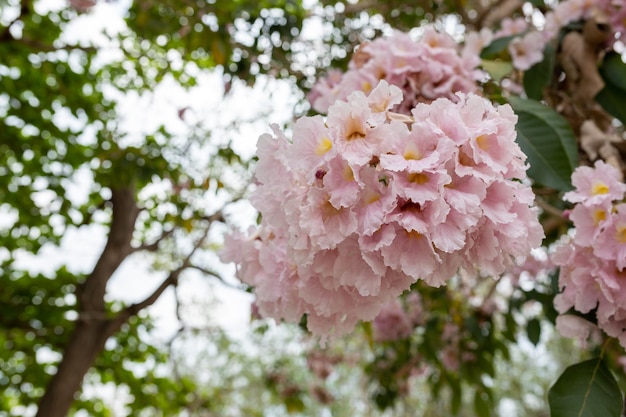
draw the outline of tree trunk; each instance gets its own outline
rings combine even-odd
[[[121,326],[130,316],[124,314],[114,318],[107,317],[105,305],[105,296],[107,282],[120,265],[132,251],[131,240],[138,212],[133,189],[128,187],[112,190],[113,213],[111,227],[106,245],[92,272],[77,290],[78,308],[79,317],[64,352],[56,374],[52,378],[48,385],[45,393],[39,403],[37,417],[62,417],[67,416],[75,395],[81,387],[83,378],[104,348],[107,339],[118,331]]]

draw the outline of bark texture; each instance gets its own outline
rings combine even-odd
[[[103,350],[107,339],[118,331],[131,314],[121,314],[115,317],[108,317],[105,307],[105,296],[107,283],[113,274],[132,251],[131,240],[139,210],[136,203],[134,188],[129,187],[112,190],[111,200],[113,211],[111,227],[106,245],[93,270],[82,285],[77,289],[78,309],[79,317],[65,349],[63,358],[56,373],[50,381],[38,407],[37,417],[65,417],[68,413],[75,395],[79,390],[85,375],[97,357]]]

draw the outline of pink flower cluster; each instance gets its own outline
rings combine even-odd
[[[554,303],[556,308],[562,315],[573,309],[584,314],[595,311],[598,327],[602,329],[610,336],[619,338],[621,345],[626,347],[626,205],[623,201],[626,190],[626,184],[620,182],[618,170],[599,160],[594,167],[578,167],[572,176],[572,180],[575,190],[565,194],[564,199],[575,204],[569,216],[574,225],[575,231],[574,235],[558,246],[552,256],[552,261],[560,268],[559,285],[562,292],[555,297]],[[588,333],[588,328],[581,327],[581,333]],[[573,334],[572,329],[565,329],[568,336]]]
[[[279,130],[261,136],[258,143],[257,188],[250,199],[263,216],[260,227],[246,235],[236,233],[228,236],[221,255],[223,260],[237,262],[239,278],[256,289],[258,310],[265,316],[297,322],[306,314],[309,329],[318,335],[340,334],[350,331],[359,320],[372,321],[384,306],[420,279],[433,286],[441,286],[460,269],[496,276],[542,242],[543,232],[538,220],[532,191],[523,181],[526,177],[525,156],[515,142],[515,115],[509,105],[495,107],[487,100],[474,94],[457,96],[456,101],[441,98],[429,104],[417,104],[409,117],[388,111],[402,101],[402,90],[383,81],[368,95],[358,91],[331,106],[326,120],[320,116],[300,118],[293,127],[293,143]]]
[[[544,14],[545,20],[539,30],[528,24],[531,19],[522,17],[503,19],[498,30],[494,31],[488,28],[483,28],[480,33],[476,32],[467,33],[463,54],[468,56],[479,56],[482,49],[497,39],[512,36],[507,48],[514,68],[523,71],[527,70],[543,60],[543,53],[546,45],[558,36],[562,28],[573,22],[593,18],[610,23],[610,27],[613,33],[612,39],[623,38],[626,27],[626,6],[623,1],[607,0],[568,0],[560,2],[551,10]]]
[[[391,37],[379,38],[369,43],[361,45],[350,61],[348,71],[344,74],[337,70],[330,72],[326,79],[321,79],[313,88],[308,98],[314,110],[324,114],[336,100],[344,100],[354,91],[362,91],[367,95],[382,79],[402,89],[404,100],[393,110],[407,115],[415,105],[422,102],[429,103],[435,99],[444,97],[455,101],[457,92],[471,93],[477,90],[476,80],[483,74],[475,68],[480,62],[478,56],[461,56],[457,43],[447,34],[438,32],[430,26],[425,29],[419,41],[415,41],[407,33],[395,32]]]

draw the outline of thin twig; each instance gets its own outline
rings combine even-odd
[[[231,283],[227,282],[222,276],[215,272],[200,266],[191,264],[189,268],[195,269],[209,276],[211,276],[217,279],[224,285],[230,288],[236,289],[238,290],[245,291],[247,287],[244,285],[238,285]]]

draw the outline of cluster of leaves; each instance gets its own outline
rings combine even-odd
[[[49,10],[35,1],[0,1],[0,119],[0,210],[4,219],[0,227],[0,280],[2,302],[0,309],[0,415],[14,415],[39,402],[52,388],[67,385],[54,377],[64,365],[66,353],[81,328],[120,322],[120,331],[114,333],[89,374],[86,385],[113,384],[126,387],[133,398],[132,414],[157,408],[170,415],[180,412],[189,402],[196,385],[161,374],[166,355],[145,341],[149,323],[142,309],[154,302],[167,287],[176,284],[181,271],[192,266],[190,256],[205,246],[211,225],[222,220],[221,208],[245,189],[245,181],[231,182],[220,178],[228,170],[247,176],[246,163],[228,145],[210,144],[206,125],[190,126],[186,137],[175,136],[164,123],[138,137],[128,138],[115,98],[133,91],[147,95],[167,76],[183,87],[191,87],[202,74],[222,68],[233,84],[239,79],[251,84],[257,75],[288,61],[288,48],[275,45],[277,35],[281,43],[298,35],[304,13],[300,2],[238,2],[203,7],[183,1],[161,2],[136,2],[128,14],[125,31],[105,34],[106,45],[63,37],[63,30],[82,16],[69,5]],[[133,306],[105,300],[105,284],[123,260],[136,253],[160,253],[158,267],[170,274],[152,296]],[[44,275],[32,271],[42,249],[58,246],[69,230],[96,226],[109,230],[109,242],[93,271],[79,271],[71,265],[60,265]],[[96,415],[110,415],[110,406],[85,391],[71,407]],[[112,224],[125,224],[128,242],[116,240]],[[121,52],[119,59],[104,58],[100,50],[116,49]],[[104,265],[108,269],[94,294],[92,284]],[[39,409],[47,415],[66,415],[67,408]],[[239,38],[252,27],[259,32],[252,36],[253,44]],[[191,155],[204,155],[205,165],[193,167]],[[257,70],[251,70],[252,61],[266,62]],[[214,271],[195,265],[211,276]],[[126,203],[127,212],[117,210]]]

